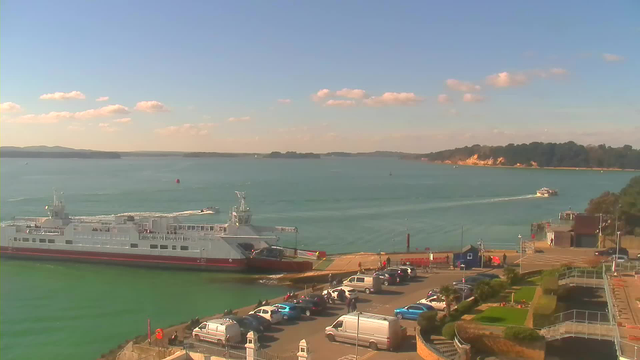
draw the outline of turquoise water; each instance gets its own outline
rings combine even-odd
[[[558,212],[569,209],[583,210],[589,199],[606,190],[619,190],[636,173],[556,170],[459,167],[377,158],[301,160],[142,158],[120,160],[38,159],[3,159],[0,163],[0,219],[5,221],[14,216],[42,216],[55,188],[64,192],[68,210],[73,215],[96,216],[130,212],[154,212],[171,213],[217,205],[223,211],[218,215],[191,216],[183,221],[197,223],[225,223],[228,209],[236,203],[235,190],[246,191],[256,224],[294,226],[299,228],[298,246],[302,248],[332,252],[371,251],[399,251],[405,248],[405,233],[410,231],[412,248],[455,249],[460,247],[460,228],[464,225],[464,243],[475,243],[480,237],[487,242],[516,244],[518,234],[529,235],[529,223],[556,217]],[[217,313],[226,308],[253,304],[260,298],[270,298],[283,294],[285,289],[229,280],[230,275],[210,273],[183,272],[63,263],[42,263],[3,260],[0,265],[0,351],[4,359],[31,358],[56,358],[81,359],[94,358],[126,339],[146,332],[146,319],[151,317],[154,327],[166,326],[200,316]],[[531,195],[544,186],[560,190],[560,196],[553,198],[536,198]],[[294,246],[295,237],[283,237],[284,244]]]

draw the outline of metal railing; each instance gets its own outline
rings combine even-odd
[[[600,323],[608,324],[612,324],[609,313],[605,312],[594,311],[584,310],[570,310],[554,315],[554,323],[557,324],[570,321],[578,323],[595,323],[602,324]]]
[[[612,285],[609,281],[609,275],[608,271],[612,271],[610,267],[604,266],[602,272],[604,277],[605,291],[608,307],[608,311],[610,315],[612,325],[614,329],[614,341],[617,353],[619,359],[640,359],[640,345],[621,339],[619,331],[618,322],[619,321],[614,298],[612,292]],[[635,264],[621,264],[623,265],[629,265],[625,267],[621,266],[617,268],[620,271],[636,271],[639,265]]]
[[[603,274],[597,269],[576,268],[567,270],[558,274],[558,283],[561,284],[578,285],[588,287],[602,287],[604,283],[603,282]]]

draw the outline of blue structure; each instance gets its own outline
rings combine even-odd
[[[480,261],[479,252],[478,248],[471,245],[468,245],[462,249],[462,252],[456,253],[453,254],[453,263],[455,267],[459,267],[460,264],[464,264],[467,270],[480,266]]]

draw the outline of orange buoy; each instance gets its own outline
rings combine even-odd
[[[180,179],[179,178],[174,181],[178,184],[180,184]]]
[[[155,333],[155,337],[160,340],[161,339],[163,338],[163,334],[164,334],[162,329],[158,328],[159,329],[156,329]]]

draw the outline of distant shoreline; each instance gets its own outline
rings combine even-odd
[[[447,163],[439,161],[435,161],[423,160],[421,158],[420,162],[427,163],[444,165],[459,166],[475,167],[498,168],[525,169],[534,169],[567,170],[597,171],[619,171],[636,172],[640,171],[640,169],[630,169],[608,168],[597,168],[575,167],[533,167],[501,165],[490,165],[468,164]]]

